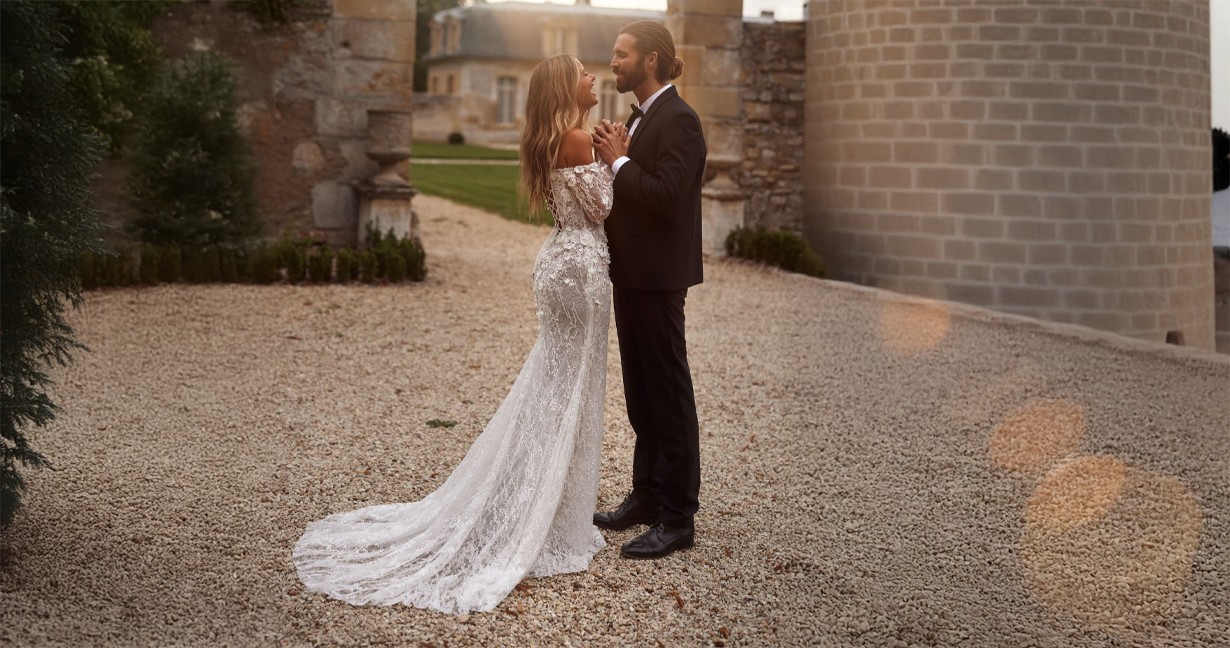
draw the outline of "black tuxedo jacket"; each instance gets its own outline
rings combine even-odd
[[[654,100],[632,137],[625,162],[614,179],[614,200],[610,214],[605,223],[611,258],[610,272],[613,284],[622,288],[638,290],[681,290],[703,282],[701,235],[701,189],[707,152],[699,118],[671,86]]]

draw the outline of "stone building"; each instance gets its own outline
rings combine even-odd
[[[1214,348],[1210,147],[1209,0],[1093,0],[1059,3],[1036,0],[1001,2],[812,0],[808,20],[805,190],[805,231],[838,278],[1050,320],[1080,324],[1152,341],[1173,341],[1208,349]]]
[[[618,94],[609,64],[612,45],[621,26],[636,20],[662,20],[663,13],[594,7],[586,3],[574,5],[507,2],[474,4],[440,12],[433,19],[428,63],[428,89],[415,100],[415,138],[442,141],[452,132],[462,133],[467,141],[488,144],[516,144],[524,118],[524,106],[530,75],[535,65],[547,57],[565,53],[575,54],[597,79],[600,102],[590,114],[591,123],[603,118],[623,121],[635,99],[630,93]]]
[[[811,0],[803,24],[743,19],[741,0],[669,0],[664,18],[688,67],[675,84],[702,117],[710,154],[704,198],[706,246],[716,253],[726,232],[739,224],[801,231],[824,256],[834,278],[1115,332],[1143,339],[1215,348],[1214,281],[1210,212],[1209,0],[1024,0],[976,2],[964,0]],[[171,52],[214,47],[239,62],[244,91],[243,116],[261,165],[257,196],[275,232],[311,229],[338,243],[354,242],[357,209],[352,182],[376,172],[366,154],[367,110],[414,109],[419,132],[490,131],[514,141],[528,69],[547,54],[576,45],[589,68],[610,81],[606,65],[614,31],[633,14],[612,16],[608,36],[590,35],[589,7],[481,4],[438,16],[431,78],[437,93],[411,98],[415,6],[412,0],[311,0],[297,7],[290,26],[265,32],[212,2],[181,6],[159,34]],[[516,64],[486,60],[497,34],[515,35],[524,60]],[[597,115],[624,118],[627,100],[607,91]],[[514,12],[534,19],[530,28],[494,27]],[[1230,328],[1228,302],[1219,325]]]

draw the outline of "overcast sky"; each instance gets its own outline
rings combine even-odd
[[[1210,0],[1211,31],[1212,125],[1230,131],[1230,0]],[[744,0],[744,15],[757,17],[763,11],[773,11],[778,20],[802,20],[804,0]],[[592,0],[592,5],[628,8],[635,8],[665,11],[666,0]],[[559,0],[558,4],[571,4],[570,0]]]

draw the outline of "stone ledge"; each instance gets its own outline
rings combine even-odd
[[[828,279],[815,278],[770,267],[769,271],[791,276],[792,280],[821,282],[834,289],[875,299],[941,309],[953,315],[984,323],[1009,325],[1052,336],[1094,345],[1125,353],[1155,356],[1177,363],[1203,362],[1230,367],[1230,356],[1210,350],[1152,342],[1078,325],[1047,321],[1031,317],[1001,312],[958,302],[917,297],[888,290]],[[722,262],[743,263],[743,261],[723,258]],[[707,262],[719,261],[712,256]]]

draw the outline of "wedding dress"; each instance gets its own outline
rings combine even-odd
[[[606,236],[602,224],[612,206],[611,170],[602,162],[552,171],[549,205],[557,223],[538,254],[532,279],[540,328],[538,337],[508,395],[455,470],[437,490],[418,502],[377,505],[337,514],[310,524],[292,552],[299,577],[308,589],[354,604],[404,604],[456,614],[493,609],[525,577],[584,571],[595,553],[606,544],[591,520],[595,509],[603,422],[611,287]]]

